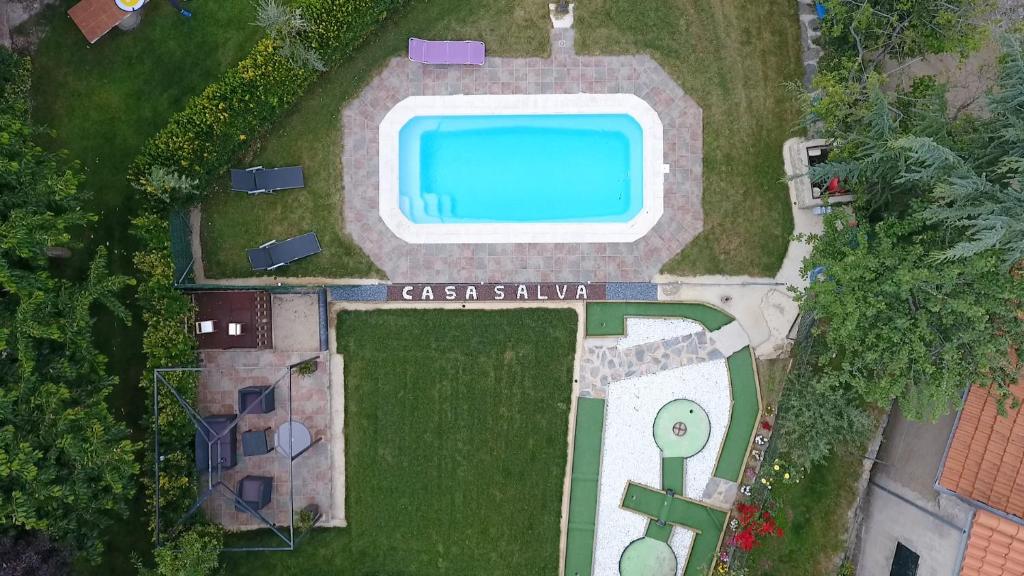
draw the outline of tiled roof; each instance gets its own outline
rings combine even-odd
[[[1024,576],[1024,526],[1017,523],[1000,517],[987,511],[978,509],[975,516],[960,573],[961,576]]]
[[[113,0],[81,0],[67,12],[91,45],[127,17],[130,13],[120,9]]]
[[[1011,409],[1007,403],[1007,416],[998,416],[996,403],[985,388],[974,386],[969,392],[950,446],[939,482],[942,486],[959,494],[1015,516],[1024,518],[1024,416],[1019,408]],[[1024,386],[1019,382],[1010,389],[1018,397],[1024,397]]]

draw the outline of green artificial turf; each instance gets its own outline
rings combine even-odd
[[[570,503],[566,547],[565,574],[575,576],[590,576],[592,569],[596,519],[597,512],[599,480],[605,401],[597,398],[581,397],[578,400],[574,442]]]
[[[586,331],[587,336],[602,336],[625,335],[625,317],[678,317],[690,319],[702,324],[709,330],[714,331],[733,321],[732,317],[722,312],[702,304],[643,302],[598,302],[587,304]]]
[[[432,310],[343,311],[338,318],[338,343],[345,360],[346,528],[318,531],[291,553],[224,555],[228,574],[314,575],[431,574],[462,575],[552,575],[558,572],[562,493],[566,468],[568,423],[577,319],[572,309],[530,309],[499,311]]]
[[[32,57],[33,120],[54,131],[55,135],[40,142],[51,149],[67,149],[69,158],[81,163],[80,171],[86,178],[81,187],[93,196],[84,206],[100,218],[76,236],[84,243],[71,260],[55,264],[55,272],[66,277],[82,277],[97,246],[108,246],[112,272],[134,275],[131,256],[140,247],[129,231],[129,219],[137,210],[136,193],[126,181],[127,168],[144,142],[165,124],[170,115],[245,54],[262,31],[251,23],[255,13],[250,0],[191,0],[188,4],[195,17],[185,20],[165,2],[149,2],[140,27],[129,33],[113,30],[91,47],[65,12],[76,0],[62,0],[25,25],[46,31]],[[104,310],[98,310],[94,333],[98,348],[108,357],[107,372],[120,378],[109,400],[115,416],[127,422],[135,440],[148,440],[140,424],[146,406],[139,383],[145,363],[141,343],[143,325],[138,311],[128,295],[124,296],[136,320],[126,327]],[[81,573],[109,575],[138,574],[132,563],[132,553],[148,558],[152,546],[147,509],[141,487],[127,518],[118,520],[109,528],[105,554],[99,566],[81,567]]]
[[[546,56],[549,51],[549,23],[545,2],[514,0],[435,0],[413,2],[383,25],[363,47],[325,75],[268,134],[251,163],[255,165],[303,165],[306,188],[250,198],[227,190],[226,182],[213,190],[203,205],[202,229],[203,257],[207,276],[214,278],[253,276],[244,251],[274,238],[280,239],[311,231],[316,232],[323,248],[323,253],[271,273],[275,275],[350,278],[382,277],[382,273],[342,229],[341,111],[347,101],[356,96],[392,57],[403,56],[410,36],[439,39],[478,39],[486,41],[488,56]]]
[[[744,274],[773,277],[782,261],[793,228],[787,190],[783,182],[782,143],[794,135],[799,116],[794,97],[783,84],[802,80],[797,4],[789,0],[723,0],[704,2],[679,0],[589,0],[578,5],[576,13],[577,51],[590,54],[649,53],[703,109],[703,183],[704,233],[663,267],[663,272],[674,274]]]
[[[745,347],[727,359],[733,403],[729,426],[722,447],[720,457],[715,469],[715,476],[733,481],[739,482],[747,454],[760,413],[757,384],[754,370],[753,357],[749,347]]]

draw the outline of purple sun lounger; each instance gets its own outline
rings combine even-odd
[[[477,41],[432,41],[415,38],[410,38],[408,47],[410,60],[426,64],[460,64],[483,65],[485,60],[485,46],[483,42]]]

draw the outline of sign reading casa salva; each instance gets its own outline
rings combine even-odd
[[[606,299],[606,285],[602,283],[524,283],[520,284],[397,284],[388,286],[388,301],[442,301],[581,301]]]

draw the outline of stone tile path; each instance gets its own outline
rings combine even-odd
[[[745,333],[737,322],[732,322],[713,332],[702,330],[697,332],[624,348],[619,347],[619,336],[605,337],[592,337],[584,340],[579,372],[580,395],[584,397],[606,398],[609,384],[620,380],[648,375],[706,361],[718,360],[729,356],[748,344]]]
[[[293,352],[260,351],[206,351],[202,353],[204,371],[201,375],[197,408],[202,416],[237,413],[237,390],[246,386],[278,384],[275,390],[275,410],[268,414],[246,414],[238,424],[239,440],[237,466],[224,472],[221,479],[234,491],[240,479],[248,474],[274,477],[272,503],[260,512],[275,525],[286,526],[291,524],[289,505],[289,490],[293,491],[295,513],[310,503],[319,505],[325,524],[333,523],[332,496],[334,471],[330,447],[332,441],[327,353],[319,355],[320,369],[310,376],[293,375],[292,394],[288,394],[287,365],[312,357],[309,353]],[[290,406],[293,420],[306,424],[315,439],[322,439],[292,463],[291,475],[288,468],[289,458],[275,451],[262,456],[241,456],[241,433],[247,430],[276,429],[288,420]],[[235,511],[229,494],[225,492],[207,500],[203,507],[206,517],[230,530],[244,530],[264,527],[257,519],[246,513]]]
[[[343,213],[346,230],[393,282],[596,281],[649,281],[666,262],[694,238],[703,228],[701,197],[702,175],[702,112],[698,105],[647,55],[583,57],[575,53],[572,29],[552,30],[552,58],[489,58],[483,67],[422,65],[397,57],[343,110]],[[664,163],[671,165],[671,172],[665,176],[663,216],[650,232],[633,243],[545,244],[409,244],[396,237],[380,218],[378,210],[378,127],[384,115],[401,100],[412,95],[581,93],[632,93],[642,98],[657,111],[664,126]]]

